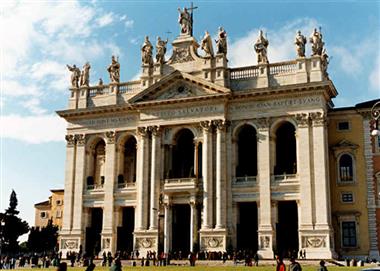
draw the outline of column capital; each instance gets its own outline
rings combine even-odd
[[[67,143],[67,147],[74,147],[76,143],[75,140],[75,136],[73,135],[67,135],[66,134],[65,139]]]
[[[146,137],[147,135],[148,130],[147,127],[137,127],[136,132],[138,136],[142,137]]]
[[[217,129],[217,132],[221,132],[226,130],[224,129],[226,129],[229,124],[230,126],[230,121],[222,119],[218,119],[220,120],[213,120],[212,123]]]
[[[326,123],[326,117],[324,113],[325,112],[312,112],[311,114],[310,112],[310,117],[313,123],[313,126],[324,126]]]
[[[257,120],[255,121],[257,125],[259,130],[268,130],[270,126],[271,121],[270,118],[257,118],[259,119],[255,119]]]
[[[298,113],[294,115],[295,120],[296,118],[297,126],[300,128],[307,128],[309,125],[309,114],[307,113]]]
[[[196,206],[197,202],[196,197],[195,196],[191,196],[189,200],[189,204],[194,207]]]
[[[85,134],[77,134],[73,137],[75,137],[75,140],[78,146],[84,146],[85,144]]]
[[[162,128],[159,126],[149,126],[148,129],[152,134],[154,136],[160,136],[162,131]]]
[[[115,131],[107,131],[106,133],[105,131],[105,135],[107,142],[107,144],[114,144],[115,142],[116,135]]]
[[[210,121],[202,121],[201,120],[200,125],[202,129],[204,133],[205,132],[207,133],[211,131],[212,127],[212,122]]]

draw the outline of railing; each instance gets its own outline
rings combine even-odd
[[[102,86],[90,87],[88,90],[88,97],[94,97],[98,95],[102,95],[108,93],[109,93],[109,87],[105,85],[106,86]]]
[[[259,70],[257,66],[250,66],[248,67],[238,68],[234,68],[230,70],[230,76],[232,80],[241,79],[246,79],[256,77],[258,77],[259,73]]]
[[[132,92],[140,90],[140,82],[139,80],[137,81],[132,81],[119,84],[119,88],[118,92],[119,94],[123,94],[128,92]]]
[[[271,64],[269,64],[269,74],[272,75],[281,74],[285,74],[294,73],[296,70],[297,66],[295,61],[291,62],[286,62]]]
[[[235,177],[233,181],[233,182],[237,184],[242,183],[248,183],[255,182],[257,181],[257,177],[255,176],[245,176],[243,177]]]
[[[95,184],[91,185],[87,185],[87,190],[102,190],[104,186],[104,184]]]
[[[277,182],[288,181],[292,181],[296,179],[297,178],[297,174],[284,174],[280,175],[273,175],[272,177],[272,181]]]
[[[174,184],[191,183],[196,182],[197,179],[195,178],[176,178],[172,179],[165,179],[165,184]]]
[[[131,188],[136,187],[136,183],[134,182],[125,182],[123,183],[118,183],[117,188],[120,189],[127,188]]]

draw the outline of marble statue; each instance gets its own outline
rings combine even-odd
[[[226,55],[227,53],[227,34],[223,27],[219,27],[218,35],[218,39],[214,41],[216,42],[217,54],[222,54]]]
[[[156,62],[162,64],[165,62],[165,61],[166,46],[168,42],[168,38],[166,41],[160,39],[162,38],[158,37],[157,36],[156,49]]]
[[[87,86],[88,88],[89,84],[89,74],[91,66],[90,66],[89,62],[86,62],[86,63],[83,67],[81,74],[80,82],[80,86]]]
[[[141,48],[142,60],[143,65],[153,65],[153,47],[150,41],[148,35],[147,37],[146,35],[145,40]]]
[[[74,64],[72,67],[68,65],[67,66],[68,70],[72,72],[71,77],[71,86],[74,88],[78,88],[79,86],[79,82],[81,74],[81,72],[79,68]]]
[[[179,17],[178,22],[180,24],[181,30],[181,34],[186,34],[191,35],[192,33],[192,20],[191,15],[188,11],[186,7],[182,10],[179,7],[178,9],[179,13]]]
[[[326,77],[328,76],[327,68],[328,68],[329,61],[329,57],[325,48],[324,48],[322,52],[321,59],[322,59],[321,62],[321,67],[323,72]]]
[[[322,55],[324,43],[322,39],[322,34],[320,30],[319,33],[315,27],[314,30],[310,37],[310,43],[312,43],[312,56],[320,56]]]
[[[295,39],[294,44],[296,45],[296,49],[297,57],[305,57],[305,46],[307,42],[307,40],[305,36],[301,34],[301,31],[298,31],[296,36]]]
[[[108,67],[107,70],[109,73],[111,83],[119,83],[120,79],[120,65],[118,61],[115,57],[116,56],[112,56],[111,63]]]
[[[269,44],[268,40],[264,37],[263,32],[264,31],[260,30],[259,35],[255,44],[254,47],[257,54],[257,60],[258,64],[264,64],[269,63],[267,55],[267,48]]]
[[[102,78],[99,78],[98,85],[99,86],[103,86],[103,82]]]
[[[205,52],[205,56],[208,57],[213,57],[214,55],[212,41],[211,37],[208,31],[205,31],[205,34],[201,41],[201,49]]]

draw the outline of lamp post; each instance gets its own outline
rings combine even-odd
[[[371,116],[374,121],[374,127],[372,131],[371,130],[371,135],[374,136],[378,136],[380,132],[379,130],[379,126],[380,110],[380,101],[378,101],[372,106],[371,111]]]

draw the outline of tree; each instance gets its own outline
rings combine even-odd
[[[41,228],[41,229],[37,227],[32,227],[29,234],[28,239],[27,246],[29,250],[29,251],[34,252],[48,252],[47,253],[56,251],[55,250],[57,245],[58,231],[58,226],[54,225],[53,224],[51,218],[48,222],[47,226]]]
[[[5,223],[1,230],[3,243],[3,252],[8,253],[17,253],[19,248],[18,241],[19,236],[23,235],[29,231],[29,227],[27,222],[18,217],[19,211],[16,209],[18,202],[16,194],[13,189],[10,198],[9,207],[5,211],[5,213],[0,213],[0,219]]]

